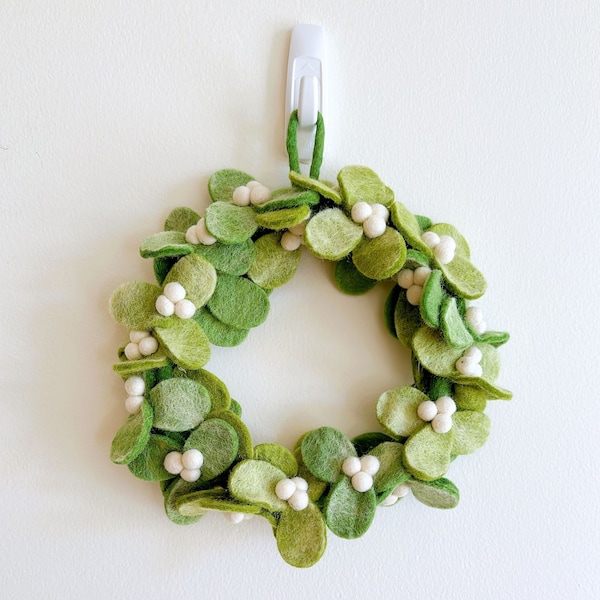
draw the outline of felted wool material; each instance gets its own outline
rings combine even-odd
[[[469,261],[471,257],[470,248],[464,236],[452,225],[445,223],[438,223],[427,228],[427,230],[431,231],[440,236],[445,235],[452,237],[456,243],[456,253]]]
[[[253,446],[250,432],[239,416],[238,416],[229,410],[225,410],[216,410],[210,413],[207,418],[213,419],[214,418],[224,421],[230,425],[235,431],[238,437],[238,444],[237,459],[242,460],[253,457]]]
[[[400,290],[399,286],[394,286],[388,295],[384,307],[384,320],[386,328],[391,335],[398,340],[398,336],[396,330],[394,318],[396,306],[400,294]]]
[[[198,369],[204,366],[208,361],[210,357],[210,346],[208,338],[199,325],[192,319],[185,320],[179,319],[175,319],[169,327],[155,327],[154,334],[162,344],[166,352],[175,363],[186,369]]]
[[[197,309],[206,304],[214,292],[217,280],[217,274],[215,269],[211,263],[205,258],[197,254],[193,254],[181,258],[170,270],[164,281],[165,286],[171,282],[178,282],[183,286],[186,292],[186,299],[190,300]]]
[[[421,328],[422,322],[419,307],[411,305],[407,300],[405,294],[399,293],[398,299],[396,305],[394,315],[394,324],[398,340],[406,347],[411,348],[413,337],[417,331]]]
[[[191,430],[202,422],[210,410],[210,399],[207,390],[198,383],[190,379],[177,378],[163,380],[150,391],[150,399],[154,412],[153,427],[164,430],[181,432]]]
[[[279,231],[290,228],[306,220],[310,215],[310,208],[305,205],[294,207],[275,210],[256,215],[256,219],[259,226],[268,229],[275,231]]]
[[[486,391],[475,387],[465,385],[455,384],[452,396],[459,411],[486,411],[488,395]]]
[[[202,490],[189,493],[180,497],[177,502],[177,509],[180,514],[188,516],[201,515],[209,511],[236,512],[246,514],[256,514],[260,513],[260,507],[239,502],[230,496],[224,488],[215,488],[207,490]]]
[[[132,330],[147,330],[158,324],[165,322],[165,318],[158,314],[155,307],[156,300],[163,291],[157,286],[144,282],[132,282],[121,285],[111,296],[109,308],[111,316],[120,324]]]
[[[222,347],[233,347],[242,343],[248,335],[250,329],[239,329],[228,325],[217,319],[205,306],[197,311],[193,317],[203,330],[212,344]]]
[[[225,384],[214,374],[204,369],[199,369],[198,371],[186,371],[186,377],[196,382],[202,386],[207,390],[210,400],[211,410],[213,411],[229,409],[231,400],[229,392]]]
[[[329,483],[335,483],[338,479],[344,460],[350,456],[356,456],[356,451],[350,440],[339,431],[331,427],[321,427],[310,432],[303,438],[301,446],[302,461],[314,476]]]
[[[122,377],[126,377],[150,370],[159,368],[168,364],[169,362],[165,354],[160,351],[150,356],[137,360],[130,361],[124,358],[122,362],[117,363],[113,365],[113,370]]]
[[[453,415],[453,422],[454,438],[451,452],[455,455],[459,455],[470,454],[476,451],[485,444],[489,435],[491,424],[488,416],[482,412],[474,411],[459,411]]]
[[[393,389],[385,392],[379,397],[376,408],[377,418],[381,425],[389,432],[393,435],[401,437],[407,437],[412,435],[424,426],[424,422],[417,414],[418,407],[421,403],[429,400],[429,397],[419,390],[412,387],[397,387]]]
[[[421,231],[425,231],[429,229],[433,224],[431,220],[427,217],[419,215],[414,215],[417,222],[421,230]]]
[[[414,477],[428,482],[442,477],[447,471],[451,462],[451,452],[454,436],[454,428],[444,434],[435,433],[430,425],[426,424],[423,428],[411,436],[404,445],[404,464]]]
[[[430,482],[422,482],[414,479],[410,483],[411,490],[416,499],[426,505],[434,508],[447,509],[456,507],[459,501],[459,490],[449,479],[441,478]]]
[[[363,492],[356,491],[352,486],[350,478],[342,474],[327,496],[324,511],[324,516],[328,527],[336,536],[348,539],[354,539],[362,536],[369,528],[375,515],[376,505],[376,496],[373,489]]]
[[[174,231],[167,231],[155,234],[145,239],[140,248],[140,254],[143,258],[171,256],[181,256],[189,254],[193,252],[193,247],[185,240],[185,234]]]
[[[315,477],[308,469],[302,460],[301,447],[295,447],[293,454],[298,466],[297,475],[307,481],[308,485],[308,496],[311,501],[316,502],[319,500],[328,488],[328,484]]]
[[[319,258],[336,261],[345,257],[356,247],[363,237],[363,231],[362,226],[355,223],[344,214],[340,209],[330,208],[320,212],[309,221],[305,231],[305,243],[315,256]]]
[[[363,456],[371,453],[372,450],[381,444],[391,441],[395,441],[391,437],[381,432],[368,432],[357,436],[351,440],[354,446],[358,456]]]
[[[272,443],[264,443],[254,447],[253,455],[255,459],[268,462],[278,468],[285,473],[288,478],[294,477],[298,471],[298,464],[292,453],[286,448],[278,444]]]
[[[148,402],[144,401],[137,412],[129,416],[127,420],[120,428],[117,432],[111,446],[110,459],[117,464],[128,464],[141,454],[149,439],[153,418],[153,411],[151,406]]]
[[[343,292],[349,295],[361,295],[376,287],[377,281],[364,276],[355,266],[350,257],[346,257],[336,263],[334,274],[336,286]]]
[[[202,453],[204,460],[201,470],[200,481],[210,481],[228,469],[237,456],[239,444],[239,438],[234,428],[228,423],[221,419],[209,418],[198,426],[189,436],[184,446],[184,450],[197,449]]]
[[[430,399],[434,401],[443,396],[452,396],[452,383],[448,380],[443,378],[435,377],[431,377],[428,393]]]
[[[405,260],[404,268],[410,269],[414,270],[420,267],[429,267],[430,260],[426,255],[419,251],[412,248],[409,248],[407,251],[406,262]]]
[[[473,344],[474,340],[466,327],[462,317],[461,318],[455,297],[448,297],[444,299],[441,310],[440,321],[442,331],[446,340],[451,346],[462,349],[466,348]]]
[[[197,488],[197,482],[187,482],[180,478],[173,479],[171,484],[164,493],[164,504],[165,512],[170,520],[176,524],[181,525],[188,525],[197,522],[207,511],[198,511],[195,515],[189,516],[181,514],[177,507],[177,502],[183,497],[188,495]]]
[[[240,276],[246,273],[254,261],[255,257],[255,251],[254,244],[250,238],[238,244],[223,244],[219,242],[208,246],[200,244],[195,248],[195,252],[200,254],[206,258],[214,267],[219,272]]]
[[[390,277],[400,270],[405,261],[406,255],[406,245],[401,235],[394,229],[387,227],[383,235],[372,239],[364,238],[353,251],[352,259],[357,269],[366,277],[377,280],[382,280]]]
[[[153,268],[156,279],[160,286],[163,283],[165,278],[178,259],[177,257],[156,257],[153,262]]]
[[[241,502],[253,504],[272,512],[283,512],[288,508],[288,504],[277,497],[275,490],[277,483],[286,477],[284,472],[267,462],[256,460],[246,460],[237,464],[231,472],[229,480],[229,489],[234,498]]]
[[[292,279],[296,272],[301,258],[301,249],[290,251],[284,249],[281,245],[281,235],[273,233],[262,236],[255,242],[256,256],[255,260],[248,272],[249,278],[263,289],[273,289],[286,283]]]
[[[241,406],[235,399],[231,398],[229,410],[233,414],[241,418],[242,416],[242,408]]]
[[[196,225],[200,218],[200,215],[191,209],[186,207],[177,207],[171,211],[164,224],[164,230],[178,232],[185,234],[188,228],[194,225]]]
[[[210,178],[208,184],[209,193],[213,202],[231,202],[233,197],[234,190],[238,187],[247,185],[247,183],[254,180],[252,176],[238,170],[232,169],[223,169],[213,174]]]
[[[372,204],[377,203],[389,207],[393,200],[393,194],[390,195],[391,190],[385,186],[377,174],[367,167],[361,166],[349,166],[342,169],[338,175],[338,179],[344,206],[349,210],[358,202],[362,201]]]
[[[373,477],[374,485],[374,489],[377,494],[390,490],[406,481],[410,478],[410,474],[404,469],[402,461],[403,452],[403,448],[402,444],[390,441],[382,443],[373,449],[370,454],[378,459],[380,463],[380,468]]]
[[[127,465],[130,471],[136,477],[145,481],[159,481],[172,478],[174,476],[164,468],[164,460],[167,454],[173,451],[180,451],[181,447],[168,436],[156,434],[151,434],[147,443],[142,452],[131,462]]]
[[[431,272],[423,287],[423,291],[420,303],[420,310],[423,321],[431,328],[438,328],[440,324],[440,311],[444,300],[446,296],[445,292],[442,286],[442,272],[436,269]]]
[[[390,206],[390,215],[393,223],[409,245],[422,254],[431,259],[433,257],[433,253],[429,247],[421,240],[421,229],[419,223],[413,214],[401,203],[397,201]]]
[[[263,323],[266,319],[270,307],[268,297],[262,289],[250,280],[220,273],[214,293],[208,304],[208,308],[215,317],[226,324],[239,329],[249,329]]]
[[[294,110],[291,114],[289,119],[286,142],[286,147],[289,159],[290,171],[300,173],[300,165],[298,152],[297,139],[298,117],[297,110]],[[310,169],[310,178],[318,179],[323,158],[324,142],[324,124],[322,115],[318,112],[315,132],[313,154]]]
[[[216,202],[208,207],[205,214],[205,222],[207,230],[218,240],[226,244],[230,244],[241,243],[251,238],[258,228],[253,208],[248,206],[244,207],[239,206],[226,202]]]
[[[333,188],[333,186],[325,182],[311,178],[303,174],[292,171],[289,175],[290,181],[301,188],[314,191],[324,198],[332,201],[338,205],[342,203],[342,199],[338,191]]]
[[[254,206],[255,213],[257,214],[257,219],[260,223],[261,219],[265,218],[269,219],[268,215],[273,215],[272,219],[277,220],[283,218],[290,218],[291,213],[287,213],[277,216],[278,213],[283,211],[301,209],[295,215],[306,214],[303,218],[297,221],[298,223],[305,219],[310,213],[309,206],[314,206],[319,204],[319,194],[313,191],[293,187],[274,190],[271,195],[271,199],[261,204]],[[261,226],[273,229],[273,227],[261,224]],[[268,220],[263,222],[268,224]]]
[[[482,274],[474,267],[470,261],[460,256],[456,256],[451,262],[445,265],[438,263],[439,268],[443,271],[446,282],[448,288],[457,295],[469,300],[473,300],[482,296],[485,292],[487,284]]]
[[[504,332],[491,331],[487,331],[479,336],[475,335],[474,336],[476,340],[489,344],[497,348],[504,344],[508,341],[510,337],[508,333]],[[471,331],[472,335],[474,333]]]
[[[325,521],[319,509],[313,504],[309,504],[303,511],[287,510],[281,514],[276,531],[277,546],[281,556],[288,564],[300,568],[306,568],[314,565],[322,556],[325,551],[327,542]]]

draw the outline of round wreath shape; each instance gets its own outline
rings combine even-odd
[[[485,412],[487,400],[511,398],[511,393],[494,384],[499,374],[498,347],[508,340],[508,334],[487,329],[480,308],[469,303],[485,294],[484,276],[471,263],[469,245],[455,227],[412,214],[370,168],[347,166],[339,172],[337,185],[319,180],[324,138],[323,118],[319,115],[313,158],[309,176],[301,174],[296,141],[298,121],[295,112],[289,121],[288,142],[291,186],[271,191],[244,172],[229,169],[216,172],[208,182],[211,203],[202,217],[189,208],[175,208],[166,219],[164,230],[142,241],[140,256],[153,259],[157,284],[136,281],[124,284],[111,295],[110,310],[114,319],[129,330],[129,341],[119,351],[114,370],[124,381],[128,418],[112,440],[111,459],[142,480],[160,482],[166,514],[177,525],[193,524],[209,511],[221,511],[235,524],[255,515],[271,523],[282,559],[296,567],[312,567],[325,552],[327,530],[347,539],[361,537],[371,525],[378,506],[393,507],[409,493],[427,506],[452,509],[458,502],[458,488],[445,476],[455,457],[476,452],[487,440],[491,422]],[[376,415],[383,431],[367,432],[351,439],[335,428],[324,426],[301,435],[292,451],[276,443],[253,444],[239,405],[221,380],[205,368],[210,356],[210,345],[229,347],[241,344],[251,330],[267,319],[271,291],[292,279],[301,260],[302,245],[317,257],[335,263],[334,279],[341,292],[361,295],[381,283],[392,287],[383,310],[388,332],[411,351],[414,384],[383,391],[376,401]]]

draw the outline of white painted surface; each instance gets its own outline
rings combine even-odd
[[[375,9],[356,1],[102,2],[2,0],[0,26],[0,250],[2,261],[2,409],[0,418],[1,596],[7,598],[279,598],[597,598],[600,594],[596,564],[600,544],[598,498],[598,299],[599,101],[600,5],[592,1],[381,1]],[[325,558],[308,572],[295,570],[280,561],[268,526],[257,519],[235,527],[214,516],[186,529],[174,526],[163,516],[158,486],[139,482],[107,459],[111,437],[125,417],[122,384],[109,368],[124,333],[107,315],[107,298],[122,281],[151,278],[151,265],[137,257],[138,242],[158,230],[171,207],[203,207],[207,179],[216,169],[237,166],[272,186],[285,183],[286,165],[282,144],[286,50],[290,28],[297,22],[321,23],[327,30],[330,84],[327,148],[323,175],[331,178],[346,164],[371,165],[412,210],[457,225],[471,243],[475,261],[488,278],[490,291],[482,303],[490,327],[509,330],[514,337],[503,350],[502,384],[515,392],[514,402],[490,405],[494,433],[482,452],[454,463],[450,475],[462,491],[460,507],[448,512],[429,510],[410,498],[395,509],[381,509],[368,535],[351,543],[331,536]],[[384,293],[353,300],[335,292],[326,267],[307,256],[295,281],[274,293],[271,319],[238,350],[216,351],[210,365],[242,403],[256,442],[272,440],[290,444],[308,428],[331,423],[351,435],[374,427],[373,404],[378,393],[409,378],[407,355],[386,337],[378,311]]]

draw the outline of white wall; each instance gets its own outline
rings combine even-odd
[[[598,299],[599,101],[600,5],[594,1],[381,1],[377,5],[357,1],[104,2],[1,0],[0,5],[0,226],[2,345],[0,436],[1,520],[0,584],[4,598],[157,598],[162,597],[267,598],[590,598],[600,596],[596,565],[600,543],[598,500]],[[168,211],[179,204],[202,208],[208,176],[217,169],[233,166],[248,171],[271,186],[283,185],[286,173],[283,137],[284,76],[290,28],[301,21],[325,26],[330,56],[330,109],[324,175],[332,178],[344,164],[371,165],[412,210],[457,225],[472,244],[475,262],[487,276],[490,289],[483,302],[490,326],[511,331],[513,340],[503,349],[502,384],[515,392],[513,403],[491,403],[492,435],[482,452],[455,462],[449,475],[461,489],[461,505],[451,512],[430,510],[410,498],[396,510],[380,511],[368,535],[354,542],[331,538],[324,559],[309,571],[297,571],[280,561],[268,525],[257,520],[233,528],[216,515],[188,528],[175,527],[163,516],[158,486],[138,481],[107,459],[112,436],[124,418],[122,385],[110,367],[124,332],[106,314],[110,292],[123,281],[151,278],[151,266],[136,255],[140,240],[159,230]],[[374,427],[373,404],[379,392],[408,379],[407,356],[387,338],[380,320],[377,292],[359,300],[343,297],[334,290],[328,270],[307,256],[296,280],[274,294],[272,316],[240,349],[215,351],[209,367],[224,378],[243,405],[256,442],[271,440],[289,444],[309,428],[328,423],[352,434]],[[339,305],[339,318],[323,320],[320,306]]]

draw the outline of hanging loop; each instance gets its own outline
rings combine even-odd
[[[301,173],[297,139],[299,126],[298,110],[291,113],[287,131],[286,145],[289,161],[290,171]],[[310,168],[310,177],[314,179],[318,179],[323,159],[325,128],[322,115],[318,112],[315,127],[315,132],[312,158]]]

